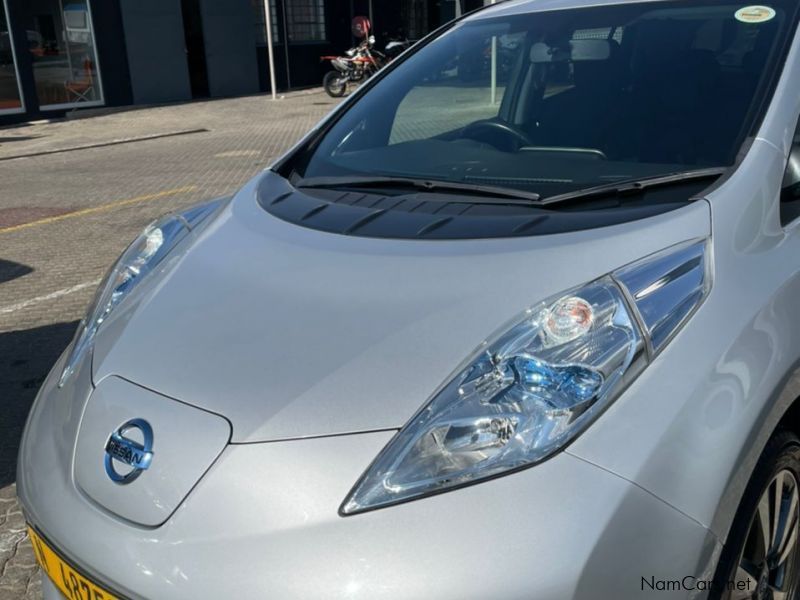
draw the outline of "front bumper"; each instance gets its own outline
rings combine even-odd
[[[338,516],[337,509],[351,486],[393,433],[383,432],[259,444],[229,445],[180,507],[160,528],[133,526],[97,506],[77,489],[72,479],[75,437],[90,387],[85,369],[60,391],[48,378],[32,411],[22,443],[18,473],[18,493],[28,519],[81,571],[124,597],[166,600],[232,597],[298,599],[419,599],[535,598],[539,600],[704,597],[703,591],[681,588],[668,592],[650,589],[648,582],[710,580],[719,547],[715,537],[707,530],[642,489],[564,452],[537,467],[488,482],[418,501],[349,517]],[[59,597],[52,587],[45,584],[47,599]]]

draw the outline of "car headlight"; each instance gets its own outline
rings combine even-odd
[[[71,351],[66,362],[59,381],[59,387],[63,386],[92,346],[96,333],[103,322],[114,309],[163,259],[179,242],[219,207],[222,201],[218,200],[192,208],[180,214],[166,216],[149,225],[124,252],[100,284],[86,315],[79,325]]]
[[[528,309],[482,345],[457,369],[455,374],[393,438],[359,480],[341,506],[340,514],[348,515],[445,491],[522,469],[545,460],[574,440],[638,375],[703,301],[710,288],[707,240],[694,240],[653,255],[590,283],[557,295]]]

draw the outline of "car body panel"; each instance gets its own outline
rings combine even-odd
[[[638,258],[677,243],[710,235],[708,204],[701,202],[652,218],[603,229],[535,238],[449,242],[391,241],[333,235],[289,224],[264,212],[253,198],[254,182],[246,186],[167,273],[137,300],[113,313],[98,335],[94,355],[96,382],[114,374],[178,400],[226,416],[233,425],[233,442],[249,442],[324,435],[400,427],[449,377],[452,372],[489,334],[531,305],[560,292],[595,279]]]
[[[231,430],[229,422],[224,418],[170,399],[116,377],[108,377],[94,390],[84,411],[76,440],[74,466],[76,485],[95,502],[122,518],[143,526],[157,526],[167,519],[228,444]],[[124,483],[113,481],[106,471],[106,445],[113,431],[135,419],[143,419],[154,431],[152,446],[152,463],[132,480]],[[131,470],[128,466],[115,461],[114,469],[121,474]],[[127,435],[141,445],[138,433],[134,431]]]
[[[49,578],[43,575],[41,576],[41,591],[43,600],[65,600],[63,595]]]
[[[622,397],[567,451],[611,470],[644,487],[712,529],[720,538],[725,539],[749,477],[763,448],[785,411],[800,395],[798,299],[800,295],[800,232],[797,221],[785,228],[780,224],[779,199],[782,180],[800,111],[800,97],[795,92],[800,86],[800,37],[798,33],[773,102],[760,131],[736,172],[706,196],[712,208],[713,234],[714,286],[707,300],[688,325]]]
[[[465,20],[478,20],[495,17],[558,10],[583,8],[599,6],[611,6],[629,4],[638,4],[650,2],[655,5],[669,0],[513,0],[506,2],[498,2],[494,5],[465,18]]]
[[[38,399],[22,445],[18,492],[28,519],[69,562],[112,592],[131,598],[171,599],[234,597],[393,599],[429,597],[458,600],[496,597],[528,599],[533,589],[540,600],[622,598],[630,588],[642,589],[641,576],[658,580],[687,576],[708,579],[720,545],[706,529],[635,485],[565,453],[510,477],[395,507],[345,518],[338,515],[338,506],[368,462],[391,439],[392,431],[260,444],[230,445],[169,520],[156,529],[133,526],[88,502],[69,478],[42,478],[41,473],[69,472],[68,458],[59,452],[59,445],[74,438],[75,422],[54,433],[53,421],[62,418],[66,405],[80,409],[86,400],[74,387],[62,395],[51,391]],[[619,577],[618,559],[625,556],[627,577]],[[645,589],[644,596],[663,597],[665,592]],[[88,383],[84,372],[78,388]],[[647,521],[646,535],[640,525]]]

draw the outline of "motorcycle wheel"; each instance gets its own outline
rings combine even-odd
[[[347,85],[347,79],[338,72],[336,71],[331,71],[326,73],[323,80],[323,85],[327,94],[331,97],[335,98],[342,97],[345,93]]]

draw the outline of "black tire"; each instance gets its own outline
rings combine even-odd
[[[346,93],[347,83],[346,77],[335,71],[331,71],[326,73],[323,80],[323,85],[327,94],[331,97],[336,98],[341,97]]]
[[[778,583],[785,599],[792,600],[798,598],[800,574],[800,553],[798,549],[800,518],[792,508],[797,502],[797,491],[800,485],[800,440],[793,432],[779,431],[770,439],[761,456],[745,491],[721,555],[715,576],[710,600],[727,600],[731,598],[771,598],[768,586]],[[744,595],[746,590],[736,591],[732,582],[740,581],[744,572],[753,572],[751,595]],[[766,515],[767,532],[762,525],[762,515]],[[786,527],[782,534],[780,524],[786,522]],[[779,516],[777,523],[773,520],[776,512]],[[778,560],[780,556],[786,556],[782,563]],[[763,562],[757,558],[764,554]],[[776,494],[780,488],[777,505]]]

